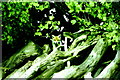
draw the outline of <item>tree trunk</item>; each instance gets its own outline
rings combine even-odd
[[[47,55],[47,51],[48,51],[50,50],[46,49],[42,52],[45,54],[42,55],[43,57],[40,56],[36,58],[33,62],[32,61],[30,66],[30,63],[27,63],[22,67],[16,70],[5,78],[16,78],[14,77],[19,78],[29,78],[34,76],[33,74],[38,71],[43,71],[43,73],[39,76],[37,77],[41,77],[43,75],[44,75],[46,76],[43,76],[45,77],[49,77],[55,73],[50,73],[50,72],[54,71],[56,72],[60,70],[62,68],[60,68],[57,70],[54,70],[59,66],[60,66],[66,62],[66,61],[71,59],[72,58],[69,56],[73,55],[72,57],[75,57],[73,58],[77,57],[77,54],[83,50],[96,43],[96,40],[91,41],[81,42],[83,43],[75,48],[71,49],[68,49],[70,50],[63,52],[65,51],[58,51],[58,50],[57,48],[52,51],[49,55]],[[55,66],[51,66],[51,69],[47,68],[48,66],[52,64],[52,62],[55,62]],[[60,58],[64,58],[63,62],[62,60],[61,62]],[[14,63],[10,63],[11,65],[15,63],[17,64],[18,66],[18,63],[14,62]],[[20,54],[22,55],[22,53],[20,53],[21,51],[17,54],[21,55]],[[17,76],[16,74],[18,74],[18,73],[22,75]],[[77,37],[77,41],[82,39],[79,38],[79,40]],[[28,48],[23,49],[26,51],[27,49]],[[19,57],[18,55],[17,58],[14,59],[20,58]],[[28,52],[28,54],[26,53],[28,56],[29,54]],[[15,67],[10,67],[13,68]],[[47,74],[47,75],[45,75],[45,74]],[[28,67],[30,68],[27,68]]]
[[[107,46],[107,42],[104,42],[103,39],[100,39],[97,43],[95,47],[94,47],[92,51],[88,57],[83,63],[78,66],[71,66],[70,68],[66,69],[63,70],[59,72],[54,74],[53,77],[54,78],[56,78],[60,76],[60,78],[83,78],[83,75],[87,72],[91,72],[97,64],[103,55],[106,50]]]
[[[60,46],[56,48],[51,52],[50,52],[49,45],[46,45],[45,43],[44,47],[45,49],[41,51],[41,55],[39,52],[38,48],[36,48],[37,46],[32,42],[30,42],[27,46],[22,49],[21,50],[18,54],[15,54],[9,59],[4,62],[4,66],[15,70],[10,70],[13,71],[13,72],[8,75],[7,75],[6,79],[9,78],[28,78],[32,79],[45,78],[74,78],[78,79],[83,78],[94,78],[91,76],[93,69],[94,71],[95,66],[99,64],[98,63],[105,52],[108,46],[107,43],[108,42],[103,40],[103,39],[99,39],[100,38],[99,35],[97,38],[89,40],[83,41],[83,40],[87,37],[83,35],[75,39],[72,44],[67,51],[59,51],[59,49],[58,48],[62,46]],[[118,67],[120,63],[120,50],[118,50],[115,58],[101,73],[101,69],[96,72],[95,77],[96,78],[111,78],[111,77],[118,68]],[[79,59],[81,55],[81,53],[80,52],[88,48],[92,45],[93,45],[96,44],[91,52],[85,60],[85,61],[78,65],[71,65],[70,61],[71,61],[78,57]],[[23,60],[29,57],[36,56],[36,59],[34,60],[27,60],[26,64],[25,64],[17,69],[15,67],[20,64],[24,62],[20,60],[22,59]],[[24,53],[26,57],[22,57],[23,58],[19,57],[24,55]],[[49,51],[50,53],[48,56]],[[25,53],[22,52],[24,51]],[[79,55],[77,54],[80,53]],[[37,55],[40,54],[39,56]],[[15,60],[17,61],[12,61]],[[66,65],[67,62],[67,67]],[[98,38],[99,40],[98,42]],[[34,54],[35,53],[37,54]],[[11,66],[12,65],[14,66]]]
[[[120,63],[120,49],[116,51],[118,52],[117,53],[113,61],[100,73],[96,78],[111,78],[111,77],[115,72],[117,68],[118,70]]]
[[[9,69],[4,69],[3,72],[3,76],[7,75],[6,74],[6,72],[10,72],[14,71],[15,68],[20,66],[21,63],[24,63],[25,59],[28,59],[29,57],[29,59],[37,56],[42,54],[42,52],[41,54],[42,50],[39,46],[35,44],[31,41],[29,43],[18,52],[17,52],[12,56],[4,62],[3,62],[2,66],[6,68],[7,68]]]

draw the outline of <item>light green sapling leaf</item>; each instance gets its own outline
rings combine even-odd
[[[71,20],[72,25],[74,25],[76,22],[76,20]]]

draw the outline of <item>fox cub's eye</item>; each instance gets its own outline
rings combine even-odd
[[[55,41],[60,41],[60,37],[56,36],[52,39]]]

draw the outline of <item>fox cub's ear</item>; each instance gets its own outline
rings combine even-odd
[[[52,38],[57,36],[53,35],[52,34]],[[58,35],[58,37],[61,37],[61,35]]]

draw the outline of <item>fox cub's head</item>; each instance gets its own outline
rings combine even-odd
[[[58,36],[52,35],[52,40],[55,41],[60,41],[61,40],[61,36],[59,34]]]

